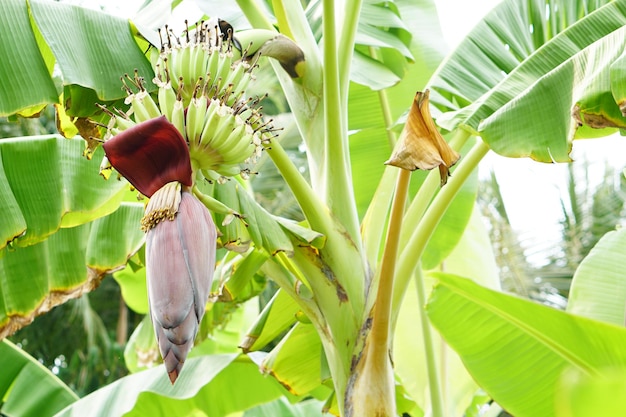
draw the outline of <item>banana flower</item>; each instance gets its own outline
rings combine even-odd
[[[160,351],[171,382],[175,382],[194,342],[209,294],[215,265],[216,229],[209,211],[189,190],[192,183],[192,172],[187,144],[176,128],[162,116],[138,124],[114,136],[103,144],[109,162],[140,192],[150,198],[141,226],[146,232],[146,271],[150,312]]]

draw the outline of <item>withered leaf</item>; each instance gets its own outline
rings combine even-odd
[[[412,105],[405,125],[394,151],[389,160],[384,163],[407,170],[413,171],[417,169],[429,170],[439,167],[442,186],[446,184],[449,173],[449,168],[459,160],[460,155],[450,147],[438,130],[432,118],[429,108],[429,91],[417,92]]]

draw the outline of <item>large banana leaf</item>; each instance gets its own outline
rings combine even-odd
[[[15,345],[5,339],[0,342],[0,386],[0,414],[9,417],[48,417],[53,415],[78,399],[77,395],[46,368]]]
[[[42,105],[57,102],[59,94],[51,77],[52,65],[47,65],[51,60],[51,55],[43,56],[37,45],[36,35],[31,28],[27,6],[25,0],[7,0],[0,3],[0,28],[2,41],[0,45],[0,54],[3,58],[0,68],[0,116],[6,116],[29,107],[38,106],[40,111]]]
[[[78,296],[95,288],[106,274],[125,265],[127,260],[143,243],[143,233],[139,228],[139,222],[143,212],[143,205],[136,203],[124,203],[117,211],[96,221],[79,226],[61,229],[47,239],[37,244],[8,251],[0,261],[0,339],[31,322],[34,317],[67,300]]]
[[[615,131],[593,132],[591,128],[622,127],[626,124],[611,93],[610,67],[621,54],[623,47],[623,27],[626,22],[626,1],[618,0],[599,7],[606,2],[588,1],[568,2],[558,0],[553,2],[512,0],[502,3],[478,25],[438,71],[431,81],[431,87],[440,94],[433,94],[433,101],[443,110],[455,110],[440,117],[437,122],[450,129],[460,125],[482,136],[492,149],[503,155],[515,157],[526,156],[545,162],[568,161],[572,138],[596,136]]]
[[[457,110],[471,104],[471,108],[452,120],[459,123],[466,118],[469,111],[485,101],[484,94],[495,95],[494,87],[504,88],[509,82],[508,77],[521,77],[519,65],[523,64],[531,82],[558,66],[571,55],[567,51],[559,52],[558,44],[551,44],[550,40],[590,13],[612,0],[552,0],[547,2],[543,0],[508,0],[503,2],[486,15],[447,58],[429,82],[435,93],[430,98],[442,111]],[[585,23],[598,32],[597,36],[588,38],[578,35],[576,42],[572,42],[568,49],[579,45],[579,50],[622,26],[610,18],[601,25],[601,19],[609,16],[596,15],[594,19]],[[542,60],[532,57],[538,50],[542,50]],[[538,59],[534,65],[528,65],[529,58]],[[475,121],[472,127],[477,127]]]
[[[55,135],[6,139],[0,141],[0,211],[4,214],[0,226],[0,257],[6,253],[6,246],[23,247],[42,241],[62,227],[76,226],[110,213],[118,207],[128,187],[126,181],[104,181],[98,174],[103,153],[100,149],[91,161],[81,157],[85,142],[79,139],[68,140]]]
[[[55,85],[52,74],[55,60],[61,73],[62,83],[66,87],[64,99],[68,107],[77,109],[74,115],[91,114],[96,111],[94,101],[112,101],[125,97],[125,92],[121,89],[120,77],[126,73],[133,75],[135,68],[150,84],[154,74],[150,65],[132,36],[130,26],[127,20],[76,6],[47,1],[5,0],[0,3],[0,36],[3,40],[0,50],[3,59],[0,65],[0,116],[10,115],[23,110],[35,107],[29,114],[40,110],[42,105],[59,102],[60,91]]]
[[[116,416],[166,416],[171,417],[192,415],[217,417],[244,410],[260,404],[274,400],[287,393],[274,379],[265,377],[259,373],[257,365],[244,356],[235,354],[211,355],[188,359],[185,368],[174,386],[170,384],[163,366],[157,367],[125,377],[85,397],[58,413],[56,417],[71,416],[109,417]]]
[[[557,417],[617,416],[626,415],[626,370],[617,368],[608,370],[600,376],[592,376],[583,374],[579,372],[567,372],[562,379],[561,389],[558,395]]]
[[[623,326],[625,322],[626,288],[626,281],[623,274],[626,269],[626,260],[623,254],[623,250],[626,245],[626,229],[621,229],[617,231],[607,233],[596,245],[578,267],[573,278],[568,301],[567,312]]]
[[[243,415],[243,417],[273,417],[277,416],[284,417],[324,417],[329,415],[322,412],[323,404],[315,400],[309,400],[294,404],[290,404],[286,399],[282,398],[281,399],[259,406],[247,411]]]
[[[44,0],[34,0],[31,5],[34,21],[55,57],[63,78],[64,85],[68,86],[72,85],[84,87],[94,91],[99,100],[112,101],[125,97],[127,93],[121,88],[120,77],[126,74],[133,75],[133,70],[146,79],[148,87],[152,86],[154,73],[149,62],[133,39],[128,20],[85,8],[64,4],[54,3]]]
[[[626,329],[613,325],[576,316],[515,297],[484,288],[466,279],[447,274],[438,274],[439,283],[433,291],[428,307],[428,313],[432,322],[449,344],[460,356],[468,370],[481,387],[498,403],[516,417],[542,417],[555,416],[557,390],[562,373],[572,368],[585,374],[602,375],[610,367],[624,367],[626,363],[626,351],[622,348],[626,342]]]

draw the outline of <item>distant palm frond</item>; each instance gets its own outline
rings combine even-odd
[[[568,164],[566,191],[561,199],[562,220],[555,219],[559,224],[562,238],[556,242],[537,238],[537,233],[521,233],[511,227],[505,205],[495,173],[492,172],[489,178],[482,181],[478,201],[484,217],[488,220],[490,234],[500,271],[502,285],[504,289],[558,308],[565,308],[571,280],[577,267],[603,235],[619,226],[623,221],[626,202],[626,178],[608,164],[602,163],[591,164],[585,159]],[[595,183],[590,180],[591,171],[601,174],[601,181]]]

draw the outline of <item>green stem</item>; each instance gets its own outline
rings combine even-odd
[[[332,227],[330,218],[324,205],[289,157],[278,141],[274,141],[265,149],[284,179],[287,183],[303,212],[311,228],[325,234],[327,230]]]
[[[299,204],[309,224],[310,228],[325,235],[327,240],[325,246],[320,252],[320,260],[325,263],[326,273],[332,274],[347,293],[353,313],[348,319],[361,320],[365,304],[364,300],[366,277],[366,272],[360,248],[361,240],[354,241],[346,232],[345,226],[332,217],[331,213],[297,169],[278,141],[273,141],[266,149],[268,154],[287,183]]]
[[[402,169],[397,177],[396,189],[391,210],[384,251],[380,267],[380,274],[370,337],[371,337],[373,360],[385,363],[388,359],[390,331],[390,322],[392,305],[393,285],[400,233],[410,180],[410,171]]]
[[[457,168],[448,183],[440,192],[429,207],[406,245],[398,263],[396,277],[409,277],[415,273],[418,296],[418,304],[425,348],[427,368],[428,372],[430,393],[433,410],[433,417],[443,417],[443,404],[439,372],[437,372],[435,353],[431,328],[425,313],[426,297],[426,287],[418,261],[422,256],[428,242],[438,224],[461,187],[489,150],[488,146],[479,140]],[[394,304],[399,306],[400,300],[394,299]]]
[[[445,417],[444,408],[443,395],[439,371],[437,365],[435,350],[435,346],[432,334],[432,330],[424,309],[426,297],[426,292],[423,274],[421,268],[417,267],[415,270],[415,276],[418,300],[419,308],[420,312],[419,316],[422,332],[426,362],[427,371],[432,412],[432,417]]]
[[[360,248],[361,244],[359,224],[351,178],[347,132],[342,123],[346,118],[347,108],[341,99],[336,31],[335,4],[334,0],[323,0],[323,56],[324,60],[323,71],[323,95],[325,122],[324,182],[326,202],[330,209],[347,231],[354,243]]]
[[[483,141],[479,140],[472,149],[459,165],[446,185],[442,189],[429,207],[408,241],[401,255],[398,270],[398,274],[405,274],[410,276],[415,268],[415,260],[420,259],[429,240],[448,207],[465,181],[490,149]]]
[[[363,220],[361,228],[363,236],[363,242],[366,256],[372,268],[376,271],[381,247],[381,242],[385,227],[385,222],[381,220],[388,218],[391,202],[394,197],[394,190],[392,185],[395,177],[396,191],[400,173],[404,170],[399,170],[391,166],[387,166]],[[383,118],[387,138],[390,145],[390,151],[394,148],[397,140],[396,133],[390,128],[394,122],[388,97],[385,89],[378,91],[378,96]],[[378,51],[375,48],[369,47],[370,55],[375,59],[379,59]],[[371,284],[376,285],[376,280]]]
[[[254,0],[236,0],[237,4],[248,20],[253,27],[272,30],[276,30],[272,24],[267,17],[267,11],[261,7],[259,3]]]
[[[394,149],[397,139],[395,132],[391,128],[394,121],[393,118],[386,89],[382,89],[378,91],[378,96],[385,126],[385,129],[390,148],[392,151]],[[372,58],[378,60],[380,59],[380,55],[377,50],[373,47],[369,47],[369,51]]]
[[[342,101],[348,102],[348,91],[350,83],[350,67],[353,55],[356,34],[358,26],[358,21],[362,4],[362,0],[347,0],[344,9],[346,11],[344,20],[342,23],[342,29],[338,47],[338,51],[342,51],[339,57],[339,68],[341,92]]]
[[[404,226],[400,238],[400,244],[404,249],[412,235],[419,226],[423,216],[437,191],[441,189],[440,182],[440,175],[438,170],[432,170],[428,175],[406,212],[403,220]],[[406,290],[412,274],[407,275],[398,275],[396,279],[394,291],[394,306],[399,305]],[[462,129],[458,129],[452,138],[449,143],[452,148],[458,151],[463,147],[471,135],[466,131]],[[465,156],[463,157],[459,166],[464,163]],[[456,172],[458,168],[453,173],[454,178],[457,176]],[[394,309],[397,317],[398,308]],[[395,323],[396,317],[391,321]],[[447,185],[444,189],[449,189]]]

